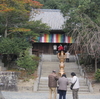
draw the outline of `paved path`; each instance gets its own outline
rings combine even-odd
[[[35,92],[37,93],[33,92],[4,92],[3,90],[2,94],[4,98],[0,98],[1,99],[48,99],[48,93],[43,93]],[[79,94],[79,99],[100,99],[100,94],[99,93],[97,94]],[[67,94],[67,98],[65,99],[72,99],[72,95],[71,94]],[[58,93],[57,95],[57,99],[58,99]]]

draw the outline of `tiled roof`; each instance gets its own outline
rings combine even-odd
[[[46,24],[51,27],[51,30],[62,30],[62,25],[63,25],[65,20],[66,20],[63,16],[63,15],[60,11],[59,9],[40,9],[38,10],[37,14],[34,15],[34,11],[37,11],[37,10],[32,9],[31,16],[30,15],[30,20],[28,21],[36,20],[40,20],[44,23],[48,23]]]

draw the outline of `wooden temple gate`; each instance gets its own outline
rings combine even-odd
[[[57,47],[61,44],[63,45],[61,46],[67,45],[68,47],[74,42],[72,38],[73,37],[69,37],[64,34],[44,34],[43,36],[35,38],[36,39],[38,40],[34,40],[33,38],[33,45],[32,43],[33,49],[33,53],[38,55],[40,53],[49,54],[53,54],[53,45],[57,45]]]

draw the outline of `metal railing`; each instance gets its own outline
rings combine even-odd
[[[79,73],[80,71],[81,76],[83,76],[86,82],[86,83],[88,86],[90,92],[93,92],[93,88],[91,82],[88,78],[86,71],[81,67],[83,66],[80,66],[79,58],[77,54],[75,56],[75,60],[78,65]]]
[[[40,80],[41,76],[42,68],[42,54],[38,57],[40,57],[40,61],[38,67],[38,75],[37,73],[38,77],[35,82],[34,85],[34,91],[38,91],[39,87]]]

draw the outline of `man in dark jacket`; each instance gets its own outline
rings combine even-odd
[[[57,89],[57,82],[58,78],[56,74],[56,71],[54,69],[52,72],[48,77],[48,81],[49,93],[49,99],[56,99],[57,92],[56,87]],[[52,94],[54,94],[54,98],[52,98]]]

